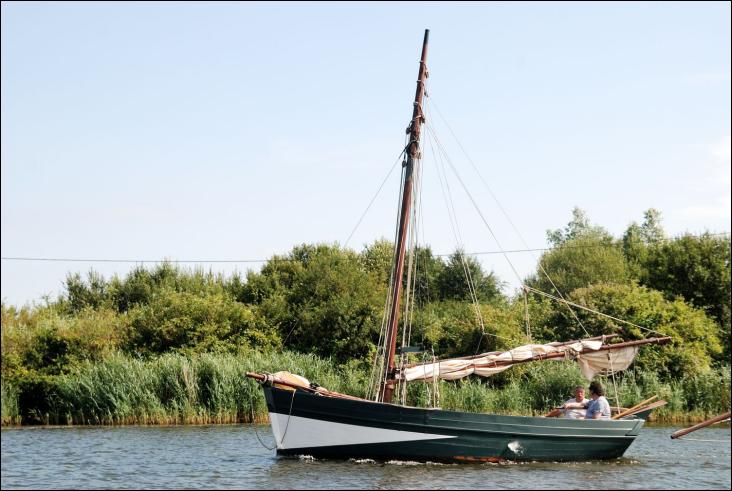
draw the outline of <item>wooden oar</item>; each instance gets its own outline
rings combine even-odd
[[[650,398],[618,414],[614,415],[611,419],[618,419],[626,415],[658,398],[658,395],[655,395]]]
[[[634,416],[645,411],[650,411],[659,407],[661,407],[667,404],[667,401],[663,400],[659,400],[629,412],[622,417]],[[642,418],[645,419],[647,418]]]
[[[703,422],[688,428],[680,430],[672,434],[670,438],[674,439],[678,438],[692,432],[710,425],[724,420],[730,418],[732,412],[728,411],[728,412],[713,418],[707,420]]]

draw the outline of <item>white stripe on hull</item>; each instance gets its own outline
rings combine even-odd
[[[456,438],[456,436],[411,432],[346,424],[313,419],[276,413],[270,413],[270,419],[273,432],[277,444],[277,448],[281,450],[288,449],[345,445],[352,445],[425,440]]]

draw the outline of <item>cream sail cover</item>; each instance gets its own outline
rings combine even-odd
[[[404,369],[398,377],[402,380],[410,381],[417,380],[431,380],[435,379],[452,380],[460,379],[472,374],[487,377],[508,369],[516,362],[522,361],[539,356],[562,352],[566,353],[566,358],[578,360],[583,374],[586,378],[591,379],[597,373],[607,373],[623,370],[629,366],[638,350],[638,346],[614,350],[597,351],[603,345],[602,341],[590,340],[583,340],[571,344],[558,346],[531,344],[518,347],[502,353],[487,353],[471,359],[452,359],[419,365]],[[559,357],[552,359],[560,360],[565,358]]]
[[[631,346],[619,349],[588,352],[584,352],[578,355],[576,359],[583,375],[588,380],[592,380],[596,374],[606,375],[627,369],[633,361],[641,346]]]

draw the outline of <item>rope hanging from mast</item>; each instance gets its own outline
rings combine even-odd
[[[415,299],[416,271],[416,259],[418,228],[417,212],[420,205],[421,152],[420,145],[421,126],[426,123],[426,107],[423,103],[426,92],[426,80],[428,76],[426,61],[429,30],[425,30],[412,116],[407,128],[408,142],[405,148],[406,157],[403,163],[399,205],[400,209],[394,246],[395,258],[392,266],[384,319],[381,331],[373,370],[372,383],[374,400],[381,402],[390,402],[396,390],[402,403],[406,402],[406,379],[402,376],[403,368],[407,361],[407,348],[410,342]],[[539,261],[539,268],[548,279],[558,296],[548,294],[524,284],[520,276],[448,155],[431,125],[426,124],[428,140],[431,148],[433,139],[438,150],[434,154],[442,163],[444,182],[438,166],[441,187],[446,200],[454,236],[460,247],[462,238],[458,227],[445,169],[446,161],[504,256],[523,288],[527,340],[531,340],[528,297],[530,291],[558,301],[567,307],[586,335],[591,336],[572,307],[576,307],[651,332],[661,333],[571,302],[564,297]],[[486,332],[481,312],[476,283],[467,260],[459,246],[458,257],[467,281],[468,290],[482,333],[480,340],[486,335],[500,336]],[[401,348],[398,359],[395,359],[397,342],[398,326],[402,314]],[[484,184],[489,187],[459,141],[459,145],[470,161]],[[515,226],[506,213],[502,206],[497,204],[516,231]],[[523,361],[513,359],[513,351],[508,351],[511,363]],[[406,282],[404,278],[405,259],[407,263]],[[498,202],[493,192],[488,188],[489,194]],[[403,292],[404,304],[400,305]],[[476,353],[481,349],[479,342]]]
[[[404,172],[400,214],[396,241],[396,259],[394,268],[392,298],[388,324],[386,332],[385,351],[386,360],[383,380],[376,400],[383,402],[391,402],[396,383],[396,367],[394,360],[396,348],[398,323],[400,315],[400,305],[408,226],[411,219],[412,191],[414,168],[414,163],[420,156],[419,146],[421,127],[424,120],[422,109],[422,102],[425,91],[425,82],[427,75],[426,62],[429,30],[425,30],[412,116],[409,128],[410,140]]]

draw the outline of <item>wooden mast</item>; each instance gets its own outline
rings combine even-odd
[[[387,330],[386,346],[387,350],[386,377],[381,382],[378,400],[387,403],[391,402],[394,389],[395,377],[395,365],[394,361],[400,310],[400,303],[406,246],[406,239],[412,199],[412,182],[414,162],[419,156],[419,143],[421,128],[424,118],[422,108],[422,103],[425,91],[425,80],[427,76],[426,60],[429,30],[425,30],[412,118],[408,130],[410,134],[410,140],[407,146],[407,157],[405,165],[403,190],[399,223],[396,241],[397,245],[396,249],[397,253],[393,279],[393,292]]]

